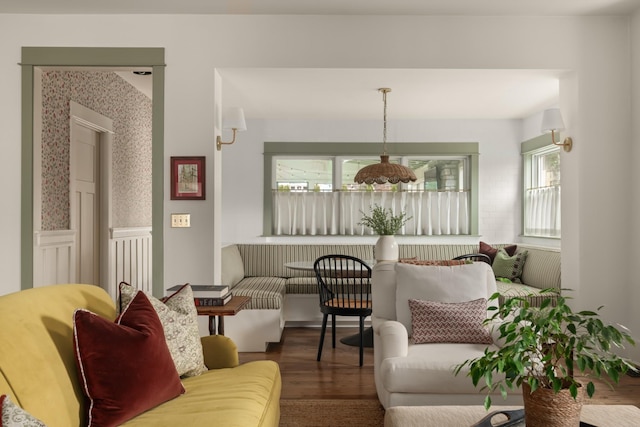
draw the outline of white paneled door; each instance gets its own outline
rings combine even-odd
[[[77,230],[76,261],[75,265],[76,279],[79,283],[100,284],[100,197],[99,193],[100,187],[99,132],[84,126],[76,121],[72,121],[71,138],[72,160],[71,169],[75,175],[73,185],[75,202],[72,229]]]

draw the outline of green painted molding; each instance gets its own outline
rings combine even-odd
[[[521,142],[521,154],[526,154],[538,150],[538,149],[552,145],[550,133],[545,135],[541,135],[537,137]]]
[[[120,66],[124,67],[143,66],[149,67],[154,66],[164,66],[164,48],[125,48],[103,47],[99,48],[91,47],[23,47],[21,65],[50,66],[102,66],[113,67]]]
[[[313,143],[291,142],[264,142],[264,154],[273,156],[278,155],[296,154],[297,155],[326,155],[335,156],[366,155],[368,156],[381,154],[381,143]],[[409,155],[463,155],[478,154],[478,142],[469,142],[467,143],[397,143],[387,144],[387,152],[390,156]]]
[[[293,142],[264,142],[263,211],[263,236],[272,236],[272,205],[271,188],[273,157],[282,155],[321,156],[377,156],[381,154],[381,143],[315,143]],[[470,235],[479,235],[479,142],[467,142],[465,143],[397,143],[387,144],[387,153],[391,156],[418,156],[422,155],[435,156],[470,156],[470,184],[471,188],[470,201]]]
[[[22,107],[21,114],[22,118],[21,137],[21,168],[22,172],[21,181],[21,246],[20,250],[21,260],[21,289],[33,288],[33,249],[34,245],[33,224],[33,122],[34,118],[33,103],[33,90],[34,71],[33,66],[22,66]]]
[[[22,128],[21,219],[21,290],[33,287],[33,109],[34,67],[57,66],[142,67],[152,67],[153,75],[152,123],[152,223],[153,231],[152,256],[152,269],[153,294],[158,297],[164,296],[163,214],[164,192],[164,76],[164,48],[66,47],[23,47],[21,60],[22,74]]]

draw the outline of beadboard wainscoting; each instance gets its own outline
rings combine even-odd
[[[141,290],[152,293],[152,227],[129,227],[112,229],[109,243],[110,250],[109,259],[109,274],[107,291],[115,298],[118,283],[124,281]]]

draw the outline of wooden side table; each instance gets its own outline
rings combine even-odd
[[[216,335],[216,316],[218,319],[217,335],[224,335],[224,316],[232,316],[236,314],[246,306],[251,301],[251,297],[247,296],[233,296],[228,303],[222,306],[196,306],[198,315],[205,315],[209,316],[209,331],[210,335]]]

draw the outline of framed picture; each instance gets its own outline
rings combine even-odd
[[[205,156],[199,156],[197,157],[171,157],[171,200],[205,200]]]

